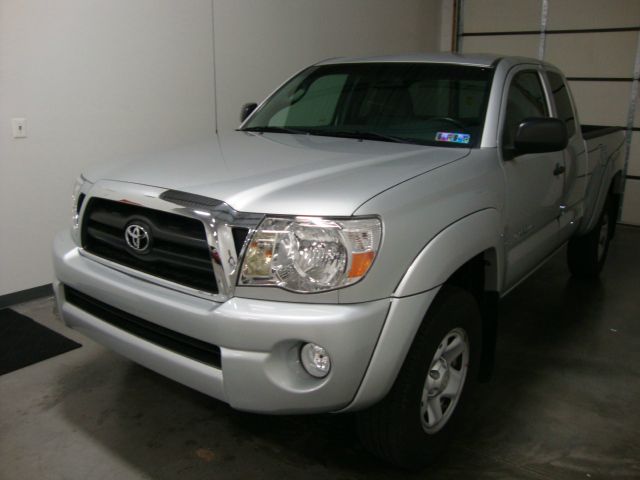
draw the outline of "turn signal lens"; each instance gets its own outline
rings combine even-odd
[[[376,254],[372,251],[366,252],[353,254],[352,259],[351,267],[348,275],[350,279],[351,278],[358,278],[364,276],[367,272],[372,264]]]
[[[247,258],[243,270],[246,274],[254,278],[269,278],[271,274],[271,264],[275,239],[275,235],[263,232],[255,236],[257,237],[248,245]]]

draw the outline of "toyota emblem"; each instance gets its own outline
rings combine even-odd
[[[127,244],[133,251],[139,254],[145,254],[150,250],[151,244],[151,238],[148,229],[137,223],[131,223],[126,227],[124,236]]]

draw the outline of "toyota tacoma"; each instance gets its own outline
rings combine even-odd
[[[270,414],[356,412],[359,433],[366,448],[396,465],[418,468],[443,449],[476,382],[490,375],[496,332],[496,303],[566,244],[569,270],[576,276],[598,276],[614,233],[623,185],[623,131],[580,124],[565,77],[555,66],[533,59],[487,55],[423,54],[387,57],[330,59],[296,73],[259,105],[245,104],[238,130],[217,134],[209,141],[139,158],[127,159],[85,171],[74,186],[72,225],[54,241],[55,292],[60,313],[67,325],[140,364],[242,410]]]

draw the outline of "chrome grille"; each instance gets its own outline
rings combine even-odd
[[[214,294],[218,292],[211,256],[204,226],[201,221],[193,218],[128,203],[92,197],[85,208],[82,225],[82,246],[88,252],[116,263],[192,288]],[[139,223],[149,229],[152,245],[149,251],[141,255],[128,247],[125,238],[125,229],[133,223]]]

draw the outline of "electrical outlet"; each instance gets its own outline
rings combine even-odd
[[[12,124],[13,138],[27,138],[26,127],[26,118],[12,118]]]

